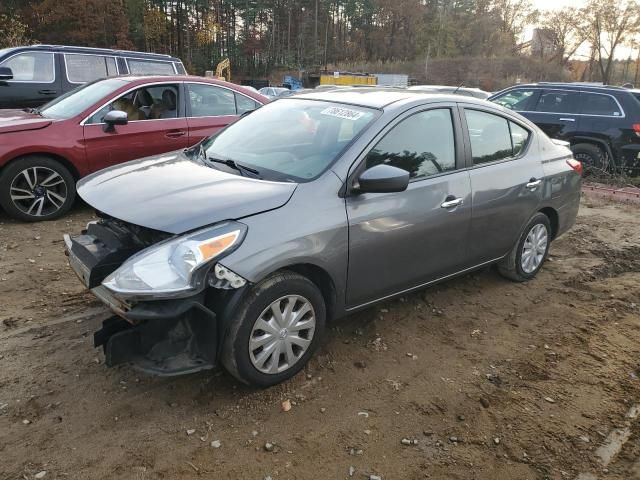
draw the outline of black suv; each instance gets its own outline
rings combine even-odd
[[[82,84],[101,78],[125,74],[144,75],[173,75],[186,73],[181,60],[168,55],[96,48],[49,45],[34,45],[30,46],[0,49],[0,108],[14,108],[37,107]]]
[[[640,104],[637,91],[618,87],[578,83],[538,83],[513,86],[492,95],[489,100],[522,114],[541,128],[549,137],[564,140],[570,143],[575,158],[583,162],[586,168],[605,170],[617,170],[636,174],[640,173]]]

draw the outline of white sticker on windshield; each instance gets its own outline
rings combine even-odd
[[[354,121],[360,119],[364,114],[364,112],[359,111],[346,108],[342,107],[329,107],[324,110],[320,112],[321,114]]]

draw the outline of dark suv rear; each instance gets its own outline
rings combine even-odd
[[[636,174],[640,171],[640,102],[632,90],[616,87],[577,83],[539,83],[513,86],[494,94],[489,100],[520,113],[538,125],[550,137],[568,141],[576,158],[584,163],[587,168],[596,169],[625,171]]]

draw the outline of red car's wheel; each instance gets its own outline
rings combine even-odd
[[[70,209],[74,202],[76,194],[75,181],[68,169],[59,162],[48,157],[36,156],[30,156],[13,162],[4,169],[0,178],[0,204],[9,215],[20,220],[31,221],[51,220],[60,217]]]

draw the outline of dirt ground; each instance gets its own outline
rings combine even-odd
[[[33,225],[15,223],[0,215],[0,479],[198,479],[332,479],[381,477],[385,479],[640,479],[640,423],[626,416],[640,398],[640,207],[584,199],[576,227],[552,245],[550,260],[535,280],[526,284],[509,283],[490,268],[364,311],[332,326],[322,347],[305,371],[291,381],[267,390],[248,389],[220,370],[175,378],[150,377],[129,367],[105,368],[102,353],[92,347],[92,334],[108,312],[82,289],[63,256],[62,233],[79,231],[93,214],[82,205],[63,220]],[[610,463],[599,461],[595,451],[617,427],[626,433],[627,441]],[[280,405],[288,398],[293,406],[285,413]]]

